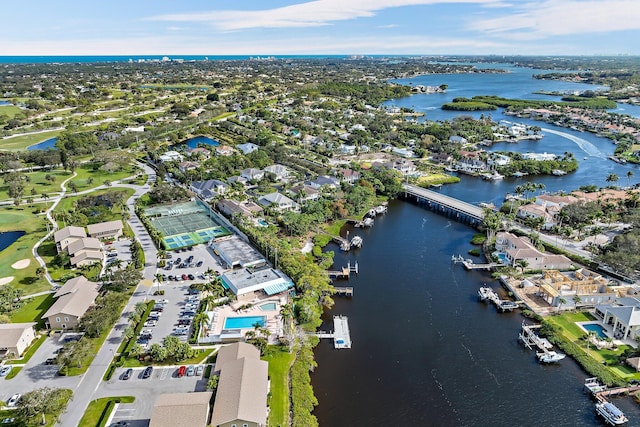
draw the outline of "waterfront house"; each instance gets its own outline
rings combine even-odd
[[[496,240],[495,244],[496,252],[503,254],[509,266],[516,266],[519,260],[527,261],[527,270],[545,270],[549,269],[562,270],[570,269],[573,265],[570,259],[562,255],[545,254],[541,252],[526,238],[517,236],[511,233],[505,232],[500,232],[496,234]]]
[[[238,342],[221,348],[218,352],[215,367],[216,372],[219,372],[219,378],[211,421],[211,425],[215,427],[245,426],[249,427],[266,427],[268,410],[267,403],[267,397],[269,392],[268,363],[260,359],[260,353],[258,349],[247,343]]]
[[[116,239],[122,235],[123,231],[123,224],[121,220],[113,220],[115,221],[101,222],[102,223],[91,224],[87,226],[88,233],[90,237],[101,239]]]
[[[488,157],[486,162],[489,167],[494,166],[504,166],[508,165],[511,161],[510,157],[506,155],[494,153],[491,153]]]
[[[568,205],[578,202],[579,200],[578,198],[572,195],[559,195],[543,194],[537,196],[535,203],[539,205],[543,206],[547,208],[552,207],[562,208]]]
[[[56,245],[57,253],[61,253],[66,249],[69,244],[79,239],[88,237],[83,227],[69,226],[54,232],[54,240]]]
[[[594,316],[601,320],[603,324],[611,326],[615,338],[624,339],[629,339],[633,340],[640,336],[640,301],[633,299],[635,303],[624,302],[620,303],[616,301],[612,303],[596,305],[593,312]]]
[[[279,212],[287,211],[291,211],[298,212],[300,208],[299,204],[294,201],[286,196],[278,192],[268,194],[261,196],[258,200],[258,204],[264,207],[269,207],[274,209]]]
[[[312,187],[317,190],[324,187],[325,188],[336,189],[340,187],[340,182],[337,178],[329,176],[324,175],[318,177],[314,180],[307,183]]]
[[[539,286],[539,295],[548,303],[553,306],[560,308],[573,309],[578,302],[581,306],[593,306],[614,301],[618,298],[618,294],[608,286],[609,281],[600,275],[587,269],[583,268],[572,272],[561,272],[557,270],[548,270],[543,272],[542,278],[538,279],[533,279],[533,282]]]
[[[21,357],[26,349],[35,339],[35,332],[34,327],[37,323],[32,322],[28,323],[10,323],[0,324],[0,360],[8,358],[17,358]]]
[[[190,157],[193,157],[207,159],[209,158],[211,154],[210,150],[207,149],[203,147],[198,147],[187,150]]]
[[[549,160],[554,160],[558,157],[556,155],[544,152],[545,153],[524,153],[521,155],[523,159],[528,160],[542,161]]]
[[[46,322],[48,328],[53,329],[74,329],[78,324],[80,319],[93,304],[99,293],[99,284],[90,281],[83,276],[79,276],[69,280],[54,294],[55,302],[42,317]]]
[[[454,136],[450,136],[448,141],[451,143],[458,144],[465,144],[468,142],[466,138],[460,136],[452,135]]]
[[[213,392],[190,392],[188,393],[170,393],[160,394],[157,398],[150,417],[149,427],[173,427],[182,425],[192,427],[206,427],[209,423],[211,408],[210,404]]]

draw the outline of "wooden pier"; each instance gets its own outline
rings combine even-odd
[[[349,261],[347,266],[342,268],[341,270],[331,270],[327,271],[329,278],[334,279],[340,279],[344,278],[348,279],[353,271],[357,275],[359,271],[357,260],[354,266],[351,266],[350,261]]]
[[[467,270],[482,269],[486,270],[490,270],[496,267],[503,266],[499,263],[485,263],[477,264],[472,260],[463,258],[462,255],[457,255],[459,256],[452,255],[451,261],[457,264],[457,263],[461,263]]]
[[[496,292],[492,289],[488,287],[481,287],[478,291],[478,295],[481,301],[489,301],[493,303],[499,310],[503,312],[512,310],[519,307],[519,303],[514,301],[506,300],[501,300]]]
[[[522,329],[518,337],[528,349],[532,350],[535,346],[539,350],[544,352],[549,350],[552,348],[552,344],[545,338],[540,338],[534,331],[542,327],[539,325],[528,325],[523,321],[522,325]]]
[[[346,316],[339,315],[333,317],[334,328],[333,332],[318,331],[315,335],[319,338],[324,339],[334,339],[334,348],[339,349],[347,349],[351,348],[351,341],[348,320]]]
[[[334,287],[335,291],[335,295],[340,295],[350,297],[352,297],[354,293],[353,288],[354,287]]]
[[[604,390],[596,393],[594,395],[597,400],[603,402],[607,401],[607,397],[616,395],[633,393],[639,391],[640,391],[640,385],[633,385],[635,386],[619,387]]]

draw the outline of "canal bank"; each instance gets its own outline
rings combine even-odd
[[[388,213],[377,218],[374,227],[357,231],[367,243],[362,248],[345,253],[330,245],[327,249],[336,251],[334,267],[359,262],[361,272],[347,281],[335,281],[336,285],[354,287],[353,298],[335,297],[335,307],[325,313],[323,329],[330,329],[334,315],[348,315],[353,344],[350,350],[335,350],[329,341],[320,342],[315,352],[318,366],[312,375],[312,382],[319,404],[314,413],[322,426],[358,426],[407,424],[453,426],[540,426],[600,426],[592,401],[581,391],[587,374],[569,357],[556,366],[541,366],[533,354],[517,342],[523,317],[518,313],[500,313],[492,306],[478,303],[477,291],[485,282],[498,287],[487,272],[466,270],[451,262],[451,254],[467,252],[474,229],[432,212],[414,203],[396,200],[390,203]],[[640,423],[640,411],[629,399],[616,399],[614,403],[629,416],[631,422]]]

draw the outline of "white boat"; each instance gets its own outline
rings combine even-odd
[[[513,176],[516,177],[522,177],[528,175],[528,173],[524,172],[517,171],[513,173]]]
[[[387,206],[381,205],[375,208],[376,214],[382,214],[387,212]]]
[[[375,219],[368,217],[364,219],[363,224],[364,227],[370,227],[374,224],[374,220]]]
[[[351,240],[350,245],[353,247],[361,247],[363,242],[363,239],[359,236],[354,236]]]
[[[541,363],[554,363],[558,362],[566,357],[566,355],[562,353],[558,353],[554,351],[549,351],[545,352],[541,352],[536,354],[538,358]]]
[[[567,172],[563,170],[557,169],[553,170],[552,169],[552,174],[556,176],[562,176],[567,174]]]
[[[586,378],[585,381],[584,388],[585,386],[585,391],[587,391],[593,395],[606,390],[607,386],[600,383],[597,377],[594,377],[590,378]]]
[[[622,411],[612,404],[612,403],[604,401],[606,402],[600,402],[595,405],[597,414],[603,417],[607,424],[614,426],[622,425],[628,422],[628,420]]]

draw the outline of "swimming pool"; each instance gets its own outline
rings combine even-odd
[[[271,302],[269,303],[263,304],[259,306],[262,311],[275,311],[277,307],[277,306],[275,302]]]
[[[253,328],[257,323],[260,327],[264,327],[266,320],[266,316],[243,316],[241,317],[226,317],[224,325],[224,329],[242,329]]]
[[[509,261],[504,253],[498,252],[497,255],[499,259],[500,263],[501,263],[504,265],[509,265]]]
[[[604,329],[601,325],[595,323],[591,323],[589,324],[581,324],[582,328],[583,328],[588,332],[593,332],[597,334],[600,339],[605,339],[609,338],[606,334],[605,330]]]

